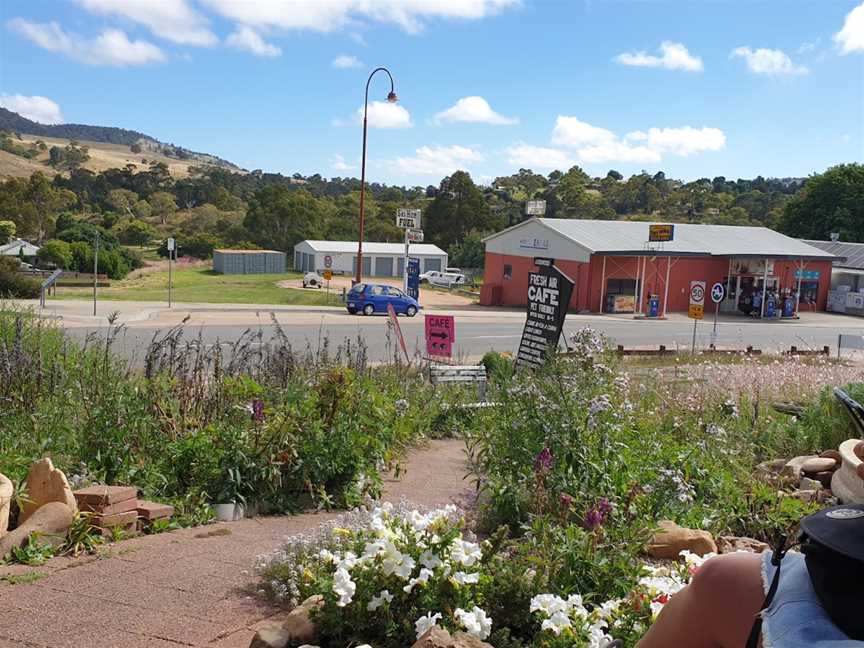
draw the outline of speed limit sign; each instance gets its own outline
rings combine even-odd
[[[704,305],[705,289],[706,285],[704,281],[692,281],[690,285],[690,299],[688,311],[688,317],[695,319],[703,319],[704,315]]]

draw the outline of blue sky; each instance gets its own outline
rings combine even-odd
[[[604,0],[68,0],[2,0],[0,10],[0,104],[37,119],[126,127],[196,150],[214,153],[249,169],[330,176],[359,175],[361,135],[357,113],[370,69],[383,64],[393,72],[399,104],[372,106],[367,173],[368,180],[411,185],[437,184],[442,176],[463,167],[482,183],[524,167],[543,173],[577,164],[593,175],[664,170],[668,176],[688,180],[702,177],[805,176],[837,163],[864,160],[864,4],[858,0]],[[390,87],[385,74],[373,78],[369,98],[382,103]]]

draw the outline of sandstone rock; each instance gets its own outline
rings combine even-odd
[[[474,636],[462,632],[458,632],[451,636],[447,629],[436,626],[431,628],[413,644],[412,648],[493,648],[490,644],[486,643]]]
[[[287,633],[289,641],[296,643],[304,643],[312,641],[315,638],[317,631],[315,624],[311,617],[312,611],[324,606],[324,601],[323,596],[319,595],[315,595],[308,598],[290,612],[282,624],[283,630]]]
[[[663,520],[658,525],[660,529],[649,543],[646,549],[647,554],[656,558],[678,559],[681,551],[686,550],[699,555],[717,552],[717,546],[711,534],[707,531],[690,529],[685,527],[681,527],[669,520]]]
[[[823,485],[821,481],[807,477],[802,477],[798,487],[802,490],[813,490],[818,491],[822,489]]]
[[[291,639],[289,633],[281,627],[280,623],[272,623],[258,630],[251,641],[249,648],[285,648]]]
[[[833,470],[837,465],[837,461],[832,458],[815,457],[802,462],[801,469],[805,474],[811,475],[820,472]]]
[[[44,458],[31,465],[26,480],[27,497],[23,504],[19,518],[19,525],[25,522],[40,508],[44,505],[51,502],[59,502],[65,504],[73,514],[78,510],[75,498],[63,472],[54,468],[51,458]]]
[[[762,462],[756,466],[755,473],[756,477],[764,481],[769,481],[777,477],[782,471],[788,460],[781,458]]]
[[[791,498],[792,497],[800,500],[806,502],[818,501],[819,490],[802,489],[804,490],[798,490],[790,494]]]
[[[733,553],[737,551],[745,551],[753,553],[761,553],[770,548],[768,544],[748,537],[719,536],[716,543],[720,553]]]
[[[832,449],[821,452],[819,456],[823,458],[830,458],[835,459],[839,464],[841,461],[841,456],[838,450]]]
[[[26,543],[30,535],[35,533],[39,534],[39,540],[44,543],[59,544],[64,540],[67,531],[72,522],[74,515],[73,511],[65,504],[60,502],[49,502],[40,508],[26,521],[0,539],[0,558],[4,557],[15,547],[21,547]]]
[[[11,502],[14,492],[13,484],[6,476],[0,473],[0,539],[6,534],[8,528],[8,524]]]
[[[807,460],[819,458],[814,455],[807,455],[805,456],[799,456],[792,459],[787,462],[781,472],[781,477],[788,478],[794,480],[800,479],[802,471],[802,466]]]
[[[861,443],[859,439],[850,439],[841,443],[839,450],[842,458],[842,464],[839,469],[834,472],[831,483],[831,490],[841,503],[864,503],[864,470],[862,460],[855,454],[855,448]]]

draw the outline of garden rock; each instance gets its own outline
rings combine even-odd
[[[64,473],[54,467],[51,459],[46,457],[32,464],[28,472],[26,480],[27,496],[22,505],[18,524],[23,524],[40,508],[49,502],[58,502],[66,505],[73,514],[77,511],[77,503]]]
[[[823,485],[821,481],[807,477],[803,477],[798,485],[801,490],[811,490],[818,491],[822,489]]]
[[[249,648],[285,648],[291,639],[289,633],[278,623],[272,623],[258,630],[251,641]]]
[[[804,463],[811,459],[818,459],[819,457],[812,455],[794,457],[786,463],[781,472],[781,477],[787,478],[796,481],[800,479]]]
[[[821,452],[819,456],[823,458],[831,458],[836,460],[838,464],[842,461],[841,456],[838,450],[834,449],[831,449]]]
[[[486,643],[474,636],[459,632],[451,636],[447,630],[437,626],[431,628],[413,644],[412,648],[493,648],[490,644]]]
[[[855,451],[861,440],[856,439],[850,439],[841,443],[839,450],[842,460],[840,468],[834,472],[831,483],[831,489],[835,496],[843,503],[864,503],[864,467],[864,463]]]
[[[31,534],[38,533],[40,542],[48,544],[61,544],[65,539],[66,533],[72,522],[74,515],[73,511],[65,504],[60,502],[49,502],[40,508],[26,521],[0,539],[0,558],[6,556],[13,548],[20,547],[26,544]]]
[[[6,534],[8,527],[8,523],[12,497],[14,492],[13,484],[6,476],[0,473],[0,539]]]
[[[646,551],[648,555],[655,558],[678,559],[681,551],[686,550],[701,556],[707,553],[717,553],[717,546],[712,535],[708,531],[691,529],[680,526],[669,520],[663,520],[657,525],[661,528],[654,536],[647,546]]]
[[[814,473],[813,478],[821,483],[822,487],[826,489],[830,489],[834,471],[822,471],[824,472]]]
[[[769,481],[775,478],[783,471],[784,467],[787,463],[786,459],[781,458],[762,462],[756,466],[756,477],[765,481]]]
[[[812,502],[818,500],[819,492],[818,490],[804,489],[799,489],[791,494],[791,497],[798,499],[805,502]]]
[[[719,553],[723,554],[728,553],[733,553],[739,551],[744,551],[754,553],[761,553],[770,548],[768,544],[749,537],[719,536],[716,542]]]
[[[324,600],[322,595],[315,595],[308,598],[292,610],[287,616],[282,626],[288,636],[288,640],[294,643],[304,643],[312,641],[316,637],[317,630],[314,622],[311,618],[312,611],[324,606]]]
[[[835,459],[828,457],[815,457],[802,463],[801,470],[806,474],[811,475],[820,472],[833,470],[837,466],[837,462]]]

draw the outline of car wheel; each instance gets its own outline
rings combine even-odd
[[[413,317],[417,314],[417,310],[415,306],[411,305],[407,307],[406,311],[406,315],[409,317]]]
[[[369,316],[373,315],[374,313],[374,307],[372,304],[368,304],[364,306],[363,311],[364,315]]]
[[[349,313],[350,314],[354,315],[357,313],[357,309],[355,308],[349,308],[347,309]]]

